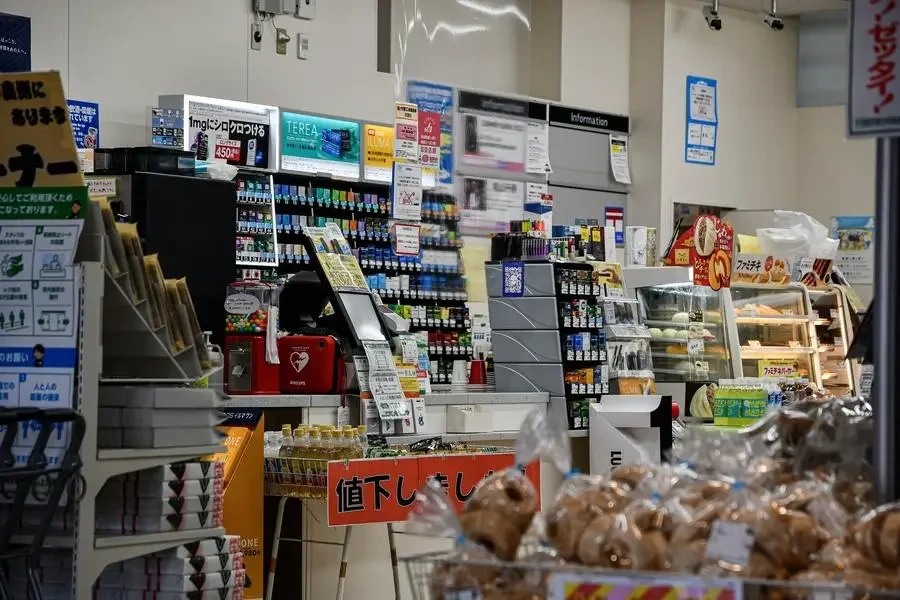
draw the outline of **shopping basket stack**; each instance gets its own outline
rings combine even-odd
[[[0,503],[6,508],[4,518],[0,523],[0,600],[12,600],[7,582],[9,563],[14,559],[24,562],[26,571],[28,599],[41,600],[42,596],[37,564],[38,557],[52,523],[55,511],[66,493],[66,502],[75,503],[84,487],[80,472],[81,464],[79,452],[85,433],[85,420],[71,409],[48,409],[22,408],[8,409],[0,408]],[[50,465],[46,455],[48,443],[59,427],[70,426],[69,443],[56,464]],[[21,532],[19,526],[27,506],[34,511],[35,505],[40,514],[37,527]],[[14,451],[14,444],[20,432],[26,432],[30,429],[37,432],[33,444],[24,454],[18,446]]]

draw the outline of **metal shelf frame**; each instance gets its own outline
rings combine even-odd
[[[81,450],[84,497],[77,506],[73,537],[54,535],[47,538],[47,546],[73,548],[73,570],[72,597],[78,600],[89,600],[92,596],[92,588],[103,569],[116,562],[159,551],[185,543],[225,534],[223,527],[137,535],[104,535],[95,533],[96,497],[105,483],[114,476],[175,462],[188,460],[224,450],[220,445],[158,449],[97,449],[100,381],[121,384],[166,382],[183,385],[204,376],[196,354],[190,346],[174,357],[169,350],[167,334],[151,327],[146,314],[132,302],[126,276],[113,277],[106,270],[103,259],[105,237],[97,205],[91,205],[79,245],[78,268],[81,272],[78,386],[74,405],[88,424]],[[104,342],[127,332],[132,336],[130,359],[113,361],[117,371],[114,378],[104,378]],[[153,369],[142,363],[148,356],[154,357]]]

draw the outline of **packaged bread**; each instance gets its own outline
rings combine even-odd
[[[133,287],[133,301],[138,302],[147,300],[147,283],[144,268],[143,251],[138,234],[136,224],[130,223],[116,223],[115,226],[121,237],[126,259],[127,269],[130,274]]]
[[[528,529],[537,510],[539,493],[525,474],[525,466],[542,458],[567,472],[571,460],[568,434],[566,430],[552,421],[546,411],[536,410],[527,416],[520,427],[516,442],[516,466],[494,473],[481,482],[467,502],[461,516],[463,532],[484,546],[494,550],[497,556],[505,560],[514,558],[521,538]]]
[[[900,565],[900,502],[881,506],[867,513],[851,526],[849,538],[852,547],[873,566],[889,569],[897,569]]]
[[[487,525],[499,526],[499,515],[488,523],[482,519],[488,511],[472,513],[466,518],[477,523],[468,523],[475,528],[479,537],[484,533],[484,539],[472,539],[466,536],[461,519],[457,517],[444,490],[436,481],[430,479],[428,483],[417,491],[415,501],[407,522],[409,533],[456,539],[454,551],[448,557],[447,561],[436,566],[431,575],[431,597],[436,599],[453,598],[459,591],[486,588],[502,575],[501,563],[497,559],[496,551],[506,554],[511,544],[501,535],[509,530],[491,534]],[[490,549],[483,543],[494,544]]]

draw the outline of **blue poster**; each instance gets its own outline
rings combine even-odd
[[[690,163],[711,166],[715,165],[718,127],[717,94],[717,81],[714,79],[695,76],[687,76],[686,93],[685,162]]]
[[[31,19],[22,16],[0,13],[0,73],[23,72],[31,71]]]
[[[91,149],[100,147],[99,105],[96,103],[67,99],[67,103],[76,147],[78,149]]]
[[[448,86],[418,81],[409,81],[407,85],[407,102],[416,104],[421,111],[433,112],[441,114],[440,169],[438,180],[440,184],[453,184],[453,125],[454,89]]]

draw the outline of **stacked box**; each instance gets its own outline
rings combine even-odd
[[[223,414],[219,411],[220,401],[215,389],[175,388],[122,387],[100,389],[99,409],[98,446],[102,448],[162,448],[207,446],[221,443],[223,436],[215,427],[223,421]]]
[[[123,534],[150,533],[189,530],[221,526],[223,517],[224,489],[224,465],[220,462],[204,462],[199,461],[167,465],[111,478],[98,495],[96,525],[97,531]]]
[[[143,557],[132,559],[110,566],[101,574],[96,587],[95,600],[182,600],[186,598],[193,600],[243,600],[246,574],[238,536],[221,536],[187,544]]]

